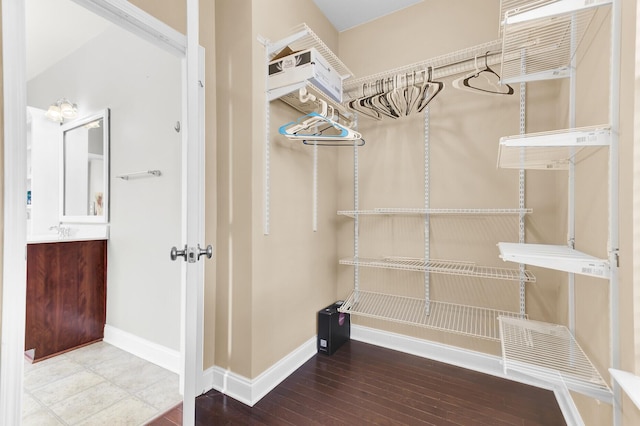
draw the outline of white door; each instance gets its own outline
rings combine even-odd
[[[184,400],[184,425],[194,424],[195,397],[201,388],[202,362],[202,319],[203,263],[200,259],[198,248],[204,234],[203,213],[204,174],[203,87],[204,82],[197,36],[198,7],[197,0],[187,0],[189,26],[195,24],[186,38],[130,4],[119,0],[73,0],[111,21],[140,35],[184,58],[183,89],[186,95],[183,102],[183,115],[186,119],[186,141],[183,145],[183,223],[182,227],[183,241],[175,241],[179,247],[186,245],[192,261],[184,262],[181,300],[182,314],[181,371]],[[4,131],[5,179],[2,338],[0,361],[0,424],[20,424],[22,387],[26,276],[25,247],[26,228],[24,195],[26,191],[26,100],[24,4],[22,0],[2,0],[3,35]]]

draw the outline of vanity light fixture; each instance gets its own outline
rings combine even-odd
[[[62,123],[65,119],[69,119],[76,118],[78,114],[77,108],[77,104],[72,103],[65,98],[60,98],[58,101],[50,106],[45,114],[46,117],[55,122]]]

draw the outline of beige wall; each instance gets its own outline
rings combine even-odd
[[[218,291],[216,342],[216,364],[248,377],[255,377],[315,334],[315,313],[335,299],[335,256],[336,239],[333,221],[335,214],[335,152],[322,149],[319,155],[319,184],[320,200],[318,233],[311,232],[311,193],[312,163],[311,150],[301,144],[293,144],[276,133],[279,126],[302,115],[279,101],[270,104],[271,219],[269,236],[263,234],[263,185],[265,130],[265,49],[257,40],[259,35],[274,41],[288,34],[289,28],[306,21],[327,43],[336,47],[337,33],[311,1],[288,1],[275,2],[217,1],[218,81],[219,162]]]
[[[254,275],[252,296],[253,310],[252,329],[253,333],[252,376],[253,378],[316,334],[316,312],[336,300],[336,241],[335,221],[337,209],[337,157],[335,148],[318,148],[318,231],[312,232],[312,148],[286,139],[277,133],[279,127],[300,117],[301,113],[279,101],[271,102],[269,136],[271,143],[271,213],[270,234],[265,236],[263,230],[263,185],[265,126],[265,48],[253,41],[253,104],[255,130],[252,149],[254,169],[252,199],[254,208],[252,215],[254,245],[252,259]],[[260,35],[275,41],[296,25],[305,21],[332,50],[337,51],[338,33],[311,0],[286,0],[268,1],[253,0],[253,40]]]

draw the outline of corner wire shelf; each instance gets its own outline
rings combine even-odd
[[[472,71],[476,69],[476,63],[484,65],[485,61],[485,54],[488,65],[495,65],[501,63],[501,52],[502,44],[501,40],[496,40],[490,42],[478,45],[429,59],[392,69],[379,73],[356,79],[351,79],[343,84],[343,104],[361,95],[363,85],[374,83],[378,80],[391,78],[398,74],[407,74],[424,70],[430,67],[434,67],[433,76],[434,79],[439,79],[463,73]]]
[[[510,370],[538,378],[543,377],[551,381],[557,380],[558,375],[569,389],[578,392],[609,402],[611,398],[611,391],[607,384],[585,354],[571,333],[565,326],[506,316],[499,316],[499,323],[504,371],[506,375]]]
[[[489,209],[473,208],[469,209],[453,208],[448,209],[444,208],[439,209],[437,208],[430,209],[418,208],[375,208],[371,210],[342,210],[337,212],[338,215],[345,216],[353,218],[357,215],[415,215],[422,216],[427,214],[432,215],[511,215],[530,214],[533,210],[529,208],[521,209]]]
[[[597,7],[610,5],[612,0],[540,0],[536,1],[510,0],[501,0],[502,63],[500,75],[503,83],[510,83],[569,77],[571,70],[571,62],[595,14]],[[522,66],[523,60],[526,65],[526,74],[523,74]]]
[[[610,275],[610,269],[608,260],[598,258],[578,251],[567,246],[555,245],[531,244],[510,243],[500,242],[498,245],[501,257],[504,261],[508,261],[541,267],[600,278],[608,279]]]
[[[267,54],[271,59],[284,48],[288,46],[295,51],[311,48],[315,48],[339,75],[343,81],[353,75],[351,71],[305,23],[303,23],[291,29],[288,35],[278,41],[267,44]],[[313,102],[300,102],[298,95],[298,89],[306,87],[307,91],[318,98],[324,100],[343,116],[350,120],[352,114],[342,105],[329,97],[311,83],[307,81],[303,81],[295,84],[275,89],[267,90],[268,101],[280,99],[302,113],[306,114],[317,109],[317,104]]]
[[[433,273],[494,279],[501,280],[511,280],[519,282],[521,278],[526,282],[535,282],[536,278],[531,272],[526,270],[521,274],[520,269],[513,269],[484,266],[479,266],[472,262],[467,262],[447,260],[436,260],[434,259],[426,261],[424,259],[405,257],[365,258],[343,258],[338,262],[342,265],[349,265],[363,267]]]
[[[499,327],[498,316],[520,318],[519,313],[442,302],[431,300],[429,304],[429,314],[427,314],[426,301],[422,299],[355,290],[338,310],[344,313],[423,327],[483,339],[495,341],[499,341]]]
[[[497,166],[503,168],[550,170],[568,170],[571,163],[576,161],[576,155],[584,149],[605,147],[610,145],[612,132],[610,127],[605,125],[586,127],[503,137],[500,139]]]

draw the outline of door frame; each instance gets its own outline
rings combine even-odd
[[[23,0],[2,0],[3,79],[4,101],[4,219],[2,298],[2,325],[0,363],[0,424],[21,424],[26,300],[26,112],[26,58],[25,9]],[[182,201],[182,241],[176,244],[196,247],[204,238],[204,72],[203,50],[198,44],[199,0],[187,0],[187,36],[182,34],[125,0],[72,0],[119,26],[128,30],[183,59],[182,86],[183,92],[182,115],[187,124],[183,134]],[[202,262],[185,263],[181,275],[181,386],[183,397],[183,422],[185,426],[195,424],[195,397],[203,391],[203,366],[202,361],[204,268]]]

